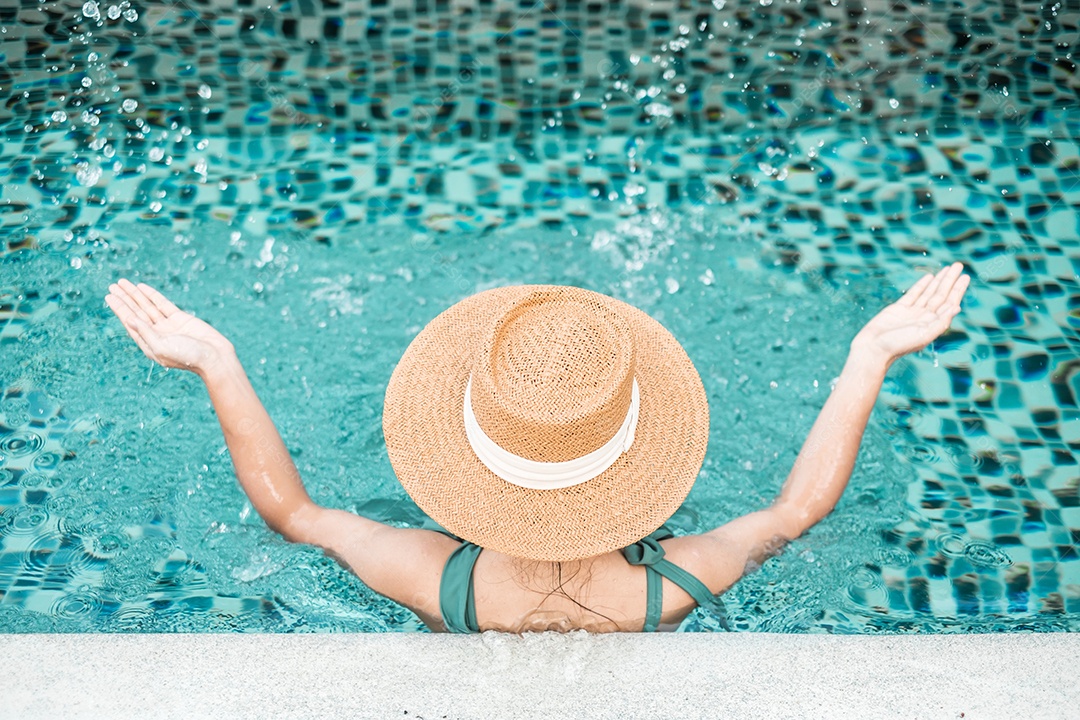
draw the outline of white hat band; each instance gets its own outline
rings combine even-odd
[[[585,482],[599,475],[609,468],[633,443],[639,408],[639,390],[636,377],[633,381],[631,402],[622,425],[612,438],[598,449],[578,458],[560,462],[546,462],[530,460],[512,453],[499,446],[480,427],[473,412],[471,400],[471,375],[466,386],[464,398],[464,421],[466,433],[470,445],[480,461],[497,476],[516,485],[532,489],[557,489],[569,487]]]

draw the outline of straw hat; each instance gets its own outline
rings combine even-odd
[[[613,298],[576,287],[533,285],[491,289],[464,299],[437,316],[413,339],[393,373],[386,392],[383,425],[390,461],[403,487],[420,507],[447,530],[482,547],[518,557],[539,560],[571,560],[598,555],[632,544],[660,526],[681,505],[700,469],[708,442],[708,405],[700,377],[679,342],[648,314]]]

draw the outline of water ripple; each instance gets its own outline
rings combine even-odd
[[[106,532],[96,536],[83,536],[84,542],[89,545],[88,552],[95,557],[102,559],[111,559],[128,546],[123,536],[110,532]]]
[[[70,508],[63,522],[68,532],[85,537],[93,537],[105,533],[117,525],[115,515],[111,510],[103,511],[98,511],[92,506],[79,504]]]
[[[899,547],[886,547],[878,549],[875,553],[875,559],[877,563],[883,566],[900,567],[908,567],[913,561],[915,555],[905,548]]]
[[[143,606],[130,605],[123,606],[107,618],[104,629],[111,631],[132,632],[149,632],[153,630],[157,622],[157,616],[153,609]]]
[[[75,496],[68,494],[52,495],[44,504],[46,509],[49,514],[56,517],[58,521],[58,526],[62,532],[66,533],[67,515],[72,509],[78,505],[78,500]]]
[[[49,519],[49,513],[39,505],[17,505],[0,514],[0,534],[23,535],[31,534]]]
[[[34,539],[25,550],[18,554],[19,566],[18,577],[21,584],[38,584],[43,581],[52,562],[53,556],[62,541],[61,535],[54,533],[47,533]]]
[[[958,533],[945,533],[938,536],[935,541],[940,552],[944,555],[954,558],[965,558],[974,565],[982,567],[1005,567],[1012,564],[1012,559],[1006,552],[993,543],[985,541],[968,540]]]
[[[61,459],[60,454],[53,452],[45,452],[38,455],[33,461],[34,468],[41,471],[53,469],[57,466]]]
[[[127,600],[145,596],[159,576],[156,564],[168,556],[174,546],[172,542],[165,538],[146,538],[130,545],[119,552],[107,565],[103,579],[105,588],[114,593],[118,599]]]
[[[972,541],[964,547],[964,556],[974,565],[985,567],[1004,567],[1012,564],[1011,557],[1003,550],[993,543],[982,541]]]
[[[933,447],[926,445],[914,445],[910,446],[905,446],[903,451],[906,457],[914,463],[930,465],[936,464],[939,458]]]
[[[45,442],[42,436],[34,432],[23,430],[17,430],[0,441],[0,450],[14,457],[20,457],[36,453],[43,447]]]
[[[886,426],[901,430],[911,430],[918,424],[922,417],[920,412],[911,408],[903,407],[892,407],[892,412],[883,414],[883,422]]]
[[[967,543],[964,537],[956,533],[944,533],[937,537],[935,541],[940,552],[944,555],[950,557],[962,557],[964,554],[964,549]]]
[[[100,561],[84,552],[82,545],[70,536],[63,536],[55,532],[49,532],[34,539],[20,556],[20,577],[42,580],[67,580],[80,578],[99,569]]]
[[[965,473],[976,473],[983,463],[983,459],[980,455],[970,452],[965,449],[955,447],[950,445],[945,447],[949,460],[956,468]]]
[[[93,439],[90,434],[83,432],[71,432],[59,438],[62,447],[76,454],[87,448]]]
[[[889,593],[880,575],[863,566],[853,573],[848,583],[846,594],[848,600],[861,607],[869,607],[874,608],[878,607],[889,608]]]
[[[51,614],[55,617],[71,620],[92,618],[100,612],[102,605],[101,596],[95,590],[85,590],[64,596],[54,603],[51,609]]]
[[[57,489],[63,486],[65,482],[64,478],[40,472],[27,472],[22,475],[19,481],[21,487],[32,489]]]

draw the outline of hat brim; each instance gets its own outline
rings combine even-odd
[[[630,545],[658,528],[683,503],[701,467],[707,447],[709,419],[706,395],[699,375],[680,344],[659,322],[631,305],[602,295],[622,311],[635,337],[635,375],[640,389],[640,413],[632,447],[600,476],[563,490],[537,490],[520,487],[501,479],[480,462],[467,441],[463,418],[463,396],[476,354],[496,323],[516,300],[531,292],[554,287],[533,285],[496,288],[465,298],[433,319],[410,344],[392,374],[385,396],[383,427],[389,458],[400,483],[421,509],[451,533],[483,547],[517,557],[536,560],[567,561],[599,555]]]

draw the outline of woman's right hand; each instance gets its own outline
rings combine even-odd
[[[149,358],[165,367],[192,371],[202,376],[223,357],[233,354],[233,346],[223,335],[207,323],[179,309],[158,291],[143,283],[136,285],[125,279],[109,286],[110,292],[105,299],[106,303],[120,319],[128,333]]]
[[[901,356],[924,348],[948,329],[952,319],[960,310],[960,302],[970,282],[970,277],[962,273],[963,265],[957,261],[935,274],[927,274],[919,280],[896,302],[886,307],[867,323],[852,342],[852,350],[867,353],[885,362],[886,367]]]

